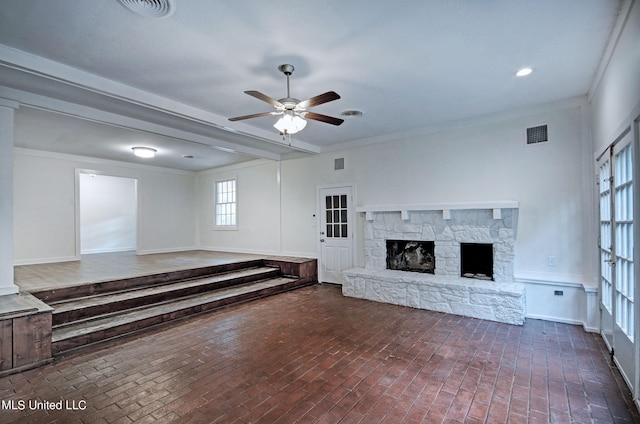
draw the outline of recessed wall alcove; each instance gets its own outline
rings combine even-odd
[[[494,258],[493,244],[489,243],[463,243],[460,243],[460,254],[461,276],[467,278],[476,278],[486,280],[493,280],[493,256]]]

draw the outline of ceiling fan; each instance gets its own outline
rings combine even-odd
[[[278,67],[278,70],[285,74],[287,81],[287,96],[278,100],[272,98],[257,91],[245,91],[245,93],[269,104],[275,107],[274,111],[260,113],[230,118],[229,121],[236,121],[265,116],[283,115],[273,126],[279,130],[282,135],[293,134],[302,130],[307,124],[306,119],[314,120],[338,126],[342,124],[345,120],[309,111],[306,109],[336,100],[341,98],[333,90],[303,101],[290,97],[290,85],[289,78],[294,70],[294,66],[289,64],[283,64]]]

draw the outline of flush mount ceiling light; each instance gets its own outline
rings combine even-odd
[[[165,18],[170,16],[174,13],[176,8],[174,0],[117,0],[121,5],[133,12],[143,17],[160,18]]]
[[[137,157],[146,158],[153,158],[158,150],[148,147],[133,147],[132,149],[134,153]]]
[[[532,69],[527,67],[528,68],[523,68],[516,72],[515,76],[522,77],[527,76],[531,74],[533,70]]]

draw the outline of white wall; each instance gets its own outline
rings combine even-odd
[[[596,155],[600,153],[612,142],[616,131],[640,104],[640,41],[640,5],[638,1],[633,1],[628,15],[609,61],[604,72],[595,89],[590,95],[591,111],[593,123],[593,135]]]
[[[280,237],[280,187],[278,179],[279,162],[259,160],[253,162],[202,172],[198,174],[200,227],[199,235],[200,247],[204,249],[252,253],[260,253],[277,254],[281,252]],[[238,230],[223,230],[214,228],[214,181],[236,178],[237,182],[238,209],[237,214]]]
[[[317,236],[313,217],[316,212],[316,185],[354,182],[357,186],[357,201],[359,205],[413,203],[464,202],[502,200],[518,200],[520,204],[515,268],[517,277],[542,281],[582,283],[593,277],[585,274],[585,262],[594,258],[585,258],[583,247],[589,240],[583,209],[590,206],[591,199],[584,196],[592,190],[592,178],[584,178],[582,163],[585,148],[587,158],[591,155],[591,145],[583,142],[581,106],[574,105],[565,109],[553,108],[546,112],[429,135],[283,161],[281,165],[281,205],[278,198],[277,163],[260,163],[255,166],[217,170],[200,174],[201,244],[205,247],[316,256]],[[236,232],[212,231],[213,179],[237,176],[239,180],[240,230]],[[528,147],[524,140],[525,127],[548,123],[550,142]],[[345,157],[345,170],[333,171],[334,158]],[[282,248],[277,243],[280,209],[282,220]],[[557,258],[557,266],[548,265],[548,255]]]
[[[357,185],[357,200],[359,205],[516,200],[520,202],[515,269],[517,277],[547,281],[580,282],[590,279],[584,275],[585,261],[583,247],[588,226],[581,211],[591,200],[585,198],[583,184],[591,185],[592,179],[584,180],[582,167],[583,145],[581,126],[582,112],[580,106],[444,132],[412,139],[395,141],[282,162],[282,173],[283,225],[283,250],[297,252],[316,252],[315,230],[310,224],[315,208],[315,185],[354,181]],[[526,146],[524,140],[525,127],[548,123],[550,140],[547,144]],[[345,171],[333,171],[333,159],[345,157]],[[557,266],[548,266],[548,255],[557,258]]]
[[[595,87],[590,94],[591,111],[593,123],[594,156],[598,156],[612,143],[630,135],[625,135],[627,131],[631,133],[634,152],[634,180],[638,175],[638,123],[640,119],[640,5],[637,0],[625,1],[618,24],[621,29],[618,38],[613,40],[611,54],[603,63],[602,77],[596,81]],[[632,392],[636,407],[640,408],[638,397],[639,391],[637,383],[639,370],[632,365],[638,361],[638,351],[630,351],[622,340],[614,336],[611,342],[611,349],[616,351],[614,359]],[[638,212],[637,204],[640,197],[636,182],[634,182],[634,219],[637,223]],[[634,305],[636,321],[636,339],[637,341],[638,304]],[[638,261],[637,249],[634,253],[634,263]]]
[[[18,264],[49,262],[78,259],[79,253],[76,248],[76,169],[93,170],[97,173],[137,179],[139,224],[138,252],[142,254],[190,249],[196,245],[197,212],[195,207],[197,195],[195,173],[95,159],[14,148],[14,261]]]
[[[595,284],[593,248],[595,241],[591,219],[593,182],[592,167],[583,165],[592,158],[592,146],[585,132],[585,99],[576,99],[527,116],[504,119],[438,133],[305,157],[281,162],[281,185],[277,183],[278,168],[276,163],[247,164],[240,168],[221,169],[200,174],[201,245],[205,248],[317,257],[316,186],[343,183],[356,183],[358,205],[516,200],[520,202],[516,247],[515,277],[527,284],[531,293],[527,316],[577,323],[585,322],[587,300],[593,295],[590,285]],[[214,179],[238,176],[240,213],[238,232],[212,231]],[[542,124],[548,124],[550,139],[549,143],[532,146],[525,145],[525,128]],[[362,216],[358,216],[357,263],[363,265],[362,238]],[[334,158],[345,158],[345,170],[333,171]],[[549,265],[548,256],[556,257],[556,266]],[[563,290],[563,296],[554,296],[554,290]]]
[[[136,250],[136,228],[137,208],[136,179],[93,174],[79,173],[79,182],[80,226],[80,236],[81,254],[100,253],[132,250]]]

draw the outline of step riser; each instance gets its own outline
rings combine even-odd
[[[31,294],[45,302],[53,302],[62,300],[88,296],[116,291],[121,291],[133,288],[153,285],[168,284],[174,281],[198,278],[247,268],[263,266],[264,262],[260,260],[249,261],[218,265],[182,270],[173,271],[162,273],[89,284],[75,286],[71,287],[33,292]]]
[[[235,285],[248,283],[262,279],[276,277],[281,273],[275,268],[272,272],[245,276],[227,280],[185,288],[128,300],[115,302],[77,309],[69,311],[53,312],[53,325],[55,326],[104,314],[114,312],[121,311],[155,303],[162,302],[180,297],[195,295],[218,289],[234,286]]]
[[[55,355],[90,344],[141,331],[147,328],[194,315],[210,311],[233,304],[237,304],[280,293],[293,289],[309,285],[315,283],[301,280],[300,279],[274,287],[272,287],[218,300],[188,308],[183,309],[122,325],[80,336],[58,341],[52,342],[52,352]]]

